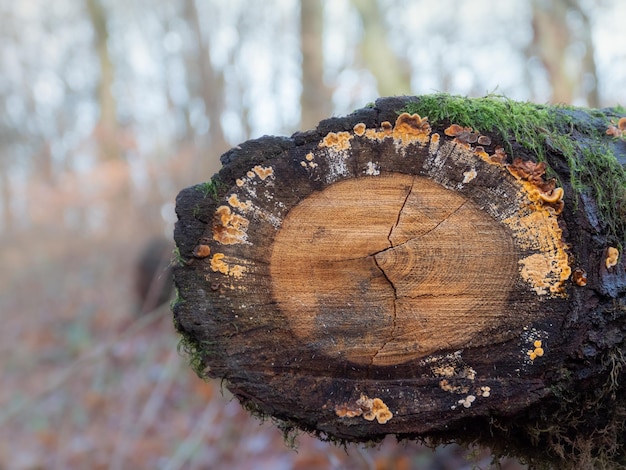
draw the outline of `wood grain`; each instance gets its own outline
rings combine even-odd
[[[391,365],[422,357],[440,350],[463,347],[473,339],[476,345],[489,341],[487,334],[481,342],[480,333],[486,328],[498,324],[515,278],[518,260],[512,238],[505,227],[477,208],[471,201],[424,178],[398,174],[389,174],[383,176],[358,178],[337,183],[305,199],[290,211],[274,241],[270,264],[273,295],[295,334],[303,341],[316,344],[326,355],[363,364]]]

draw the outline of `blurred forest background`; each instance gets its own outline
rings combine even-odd
[[[454,445],[431,451],[416,443],[397,445],[389,438],[378,449],[350,446],[345,450],[302,435],[297,439],[298,453],[284,446],[281,431],[248,417],[218,383],[201,383],[177,352],[177,339],[167,305],[154,309],[150,298],[137,298],[136,273],[139,256],[152,239],[172,240],[175,195],[184,187],[208,180],[219,167],[219,154],[242,141],[265,134],[286,135],[312,127],[322,118],[349,113],[380,96],[442,92],[472,96],[498,93],[515,99],[599,107],[626,104],[626,2],[615,0],[273,0],[54,0],[0,1],[0,348],[3,354],[0,393],[0,469],[44,469],[363,468],[434,469],[491,468],[488,453],[475,450],[469,457]],[[502,468],[524,468],[511,459]],[[173,246],[165,245],[168,260]],[[168,275],[162,266],[158,278]]]

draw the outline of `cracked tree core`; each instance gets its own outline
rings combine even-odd
[[[345,180],[307,197],[290,211],[275,238],[271,256],[272,294],[294,334],[305,343],[331,357],[365,365],[384,366],[398,364],[440,351],[487,344],[490,338],[485,330],[503,327],[507,320],[507,302],[518,272],[518,255],[510,233],[470,200],[425,178],[401,174],[390,174]]]

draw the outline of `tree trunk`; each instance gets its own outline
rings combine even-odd
[[[407,61],[402,59],[393,50],[388,41],[387,29],[384,24],[384,13],[380,8],[376,0],[352,0],[352,4],[356,9],[362,22],[362,31],[363,36],[360,45],[360,55],[363,63],[376,79],[378,92],[383,95],[399,95],[411,92],[411,69]]]
[[[532,5],[532,16],[533,38],[531,48],[541,61],[546,71],[552,91],[551,102],[556,103],[571,103],[584,98],[588,106],[598,106],[599,98],[594,44],[592,38],[590,21],[578,0],[533,0]],[[580,58],[575,57],[571,51],[573,45],[584,45],[584,55]],[[577,28],[573,28],[568,20],[569,15],[574,15],[580,18],[581,25]]]
[[[301,110],[300,128],[307,129],[314,127],[318,121],[332,112],[332,91],[324,82],[323,30],[323,6],[320,0],[300,0],[300,33],[302,57],[302,90],[300,98]]]
[[[209,121],[208,142],[205,148],[209,148],[218,154],[228,148],[221,120],[225,107],[224,76],[222,71],[216,70],[211,61],[211,49],[207,35],[203,32],[203,28],[195,0],[185,0],[185,16],[195,41],[194,55],[190,56],[189,69],[194,71],[198,75],[189,79],[194,82],[188,86],[201,97],[204,107],[205,114]],[[215,161],[210,159],[200,161],[196,170],[200,172],[215,169]]]
[[[100,151],[100,156],[103,160],[120,158],[119,133],[119,127],[117,117],[116,101],[112,89],[115,74],[114,65],[109,52],[108,43],[109,37],[107,11],[99,0],[86,0],[87,8],[94,32],[95,44],[100,66],[100,74],[98,86],[98,102],[100,109],[99,120],[97,125],[96,134]]]
[[[619,162],[626,160],[626,147],[616,111],[540,106],[494,97],[479,99],[433,96],[385,98],[346,117],[323,120],[315,130],[285,138],[265,137],[244,143],[222,156],[223,169],[210,182],[183,190],[177,198],[178,223],[174,232],[181,260],[174,273],[179,295],[174,307],[175,323],[195,370],[203,377],[220,377],[247,408],[327,438],[349,441],[376,441],[388,434],[438,441],[481,442],[498,452],[566,466],[621,458],[626,406],[621,398],[626,276],[621,250],[623,244],[626,177]]]

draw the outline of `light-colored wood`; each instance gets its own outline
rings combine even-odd
[[[516,278],[518,257],[512,237],[503,225],[478,208],[474,202],[423,177],[393,173],[374,177],[363,177],[339,182],[309,196],[290,211],[274,241],[270,267],[274,297],[294,333],[306,343],[313,344],[329,356],[361,364],[391,365],[422,357],[440,350],[488,344],[489,336],[480,334],[488,327],[493,329],[506,314],[505,304]]]

